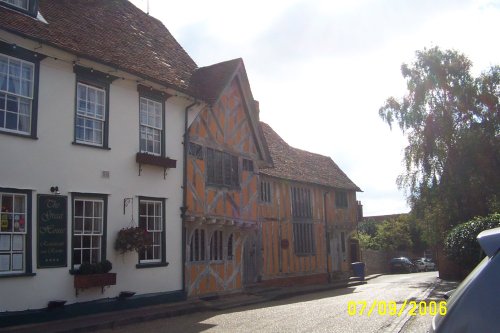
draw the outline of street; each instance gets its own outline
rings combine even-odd
[[[395,302],[398,313],[406,299],[408,304],[413,300],[420,301],[428,298],[438,279],[436,272],[387,275],[370,280],[367,284],[355,287],[325,291],[256,305],[240,307],[225,311],[209,311],[137,324],[98,331],[102,333],[121,332],[127,333],[138,332],[180,332],[184,333],[203,332],[425,332],[430,324],[432,316],[419,314],[418,309],[415,316],[408,316],[409,306],[399,313],[390,315],[389,302]],[[351,315],[348,314],[348,302],[357,305],[356,309],[351,308]],[[366,300],[367,307],[361,315],[361,308]],[[376,305],[368,317],[368,313],[375,301]],[[382,308],[383,304],[387,304],[387,312]],[[434,294],[436,302],[442,301]]]

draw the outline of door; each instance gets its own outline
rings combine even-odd
[[[257,282],[257,249],[256,238],[253,236],[248,236],[246,240],[244,245],[243,266],[243,282],[245,286],[253,284]]]

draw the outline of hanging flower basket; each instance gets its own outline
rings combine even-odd
[[[122,228],[118,233],[115,243],[115,250],[119,251],[122,254],[131,251],[141,252],[145,249],[146,245],[151,243],[151,234],[149,233],[143,228],[136,226],[131,226],[133,227]]]

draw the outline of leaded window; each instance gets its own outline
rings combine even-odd
[[[348,206],[348,198],[347,193],[348,192],[339,190],[335,192],[335,199],[336,207],[339,208],[347,208]]]
[[[293,226],[294,246],[295,254],[300,255],[309,255],[315,253],[314,234],[314,224],[311,222],[294,222]]]
[[[212,149],[213,148],[206,148],[207,156],[206,162],[207,176],[207,183],[211,185],[216,185],[232,187],[239,187],[239,178],[238,157],[228,153]]]
[[[32,113],[34,90],[34,80],[35,64],[12,57],[0,54],[0,129],[9,132],[24,134],[31,134],[32,124]]]
[[[145,97],[140,97],[140,148],[141,152],[160,156],[162,153],[163,121],[162,117],[163,113],[162,103],[156,101]]]
[[[266,203],[270,203],[272,202],[271,193],[271,183],[268,181],[261,181],[260,186],[260,198],[261,202]]]
[[[205,231],[202,229],[195,229],[191,237],[190,242],[190,261],[193,262],[201,261],[205,261]]]
[[[214,261],[223,259],[223,244],[222,235],[223,235],[222,231],[214,231],[211,238],[210,243],[210,260],[214,260]]]
[[[299,187],[292,187],[291,190],[292,212],[294,218],[303,219],[312,218],[312,213],[311,194],[310,189]]]
[[[230,234],[227,241],[227,259],[229,260],[233,260],[234,254],[234,238],[233,234]]]

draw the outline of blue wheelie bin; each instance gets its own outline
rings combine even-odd
[[[355,263],[351,263],[351,266],[355,276],[358,277],[363,281],[365,280],[365,263],[363,262],[353,262]]]

